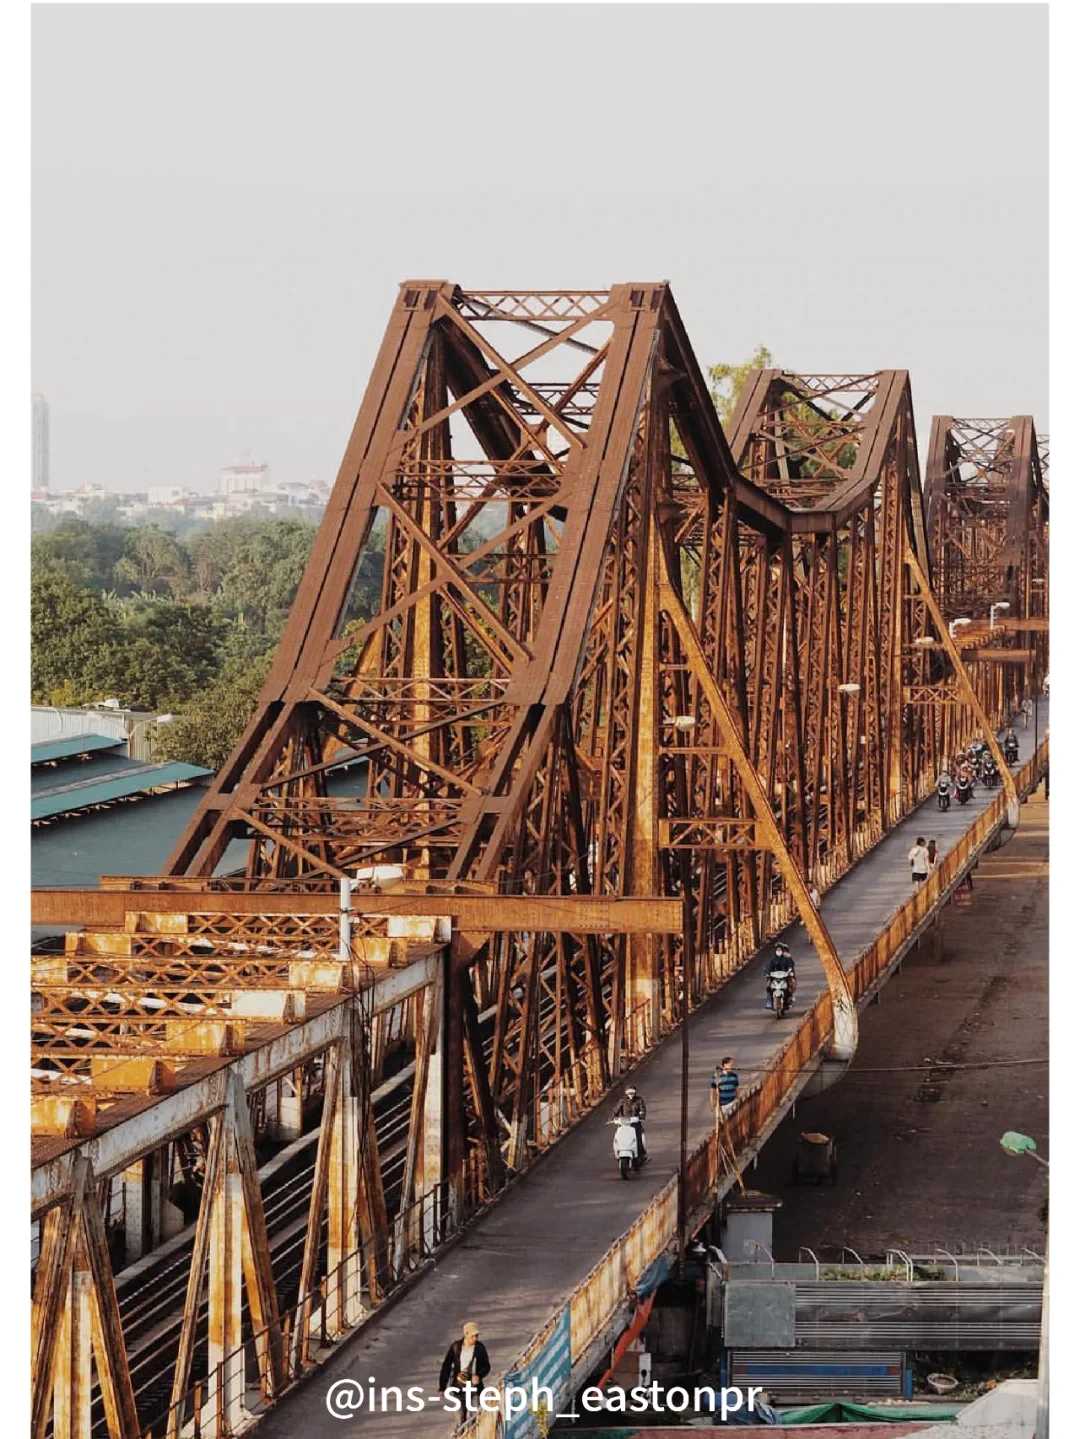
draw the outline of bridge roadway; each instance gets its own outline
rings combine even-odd
[[[586,1276],[614,1239],[626,1230],[676,1171],[678,1163],[681,1045],[675,1032],[634,1070],[634,1081],[648,1102],[647,1143],[651,1163],[629,1183],[619,1179],[605,1122],[620,1090],[551,1149],[414,1287],[368,1323],[259,1425],[261,1439],[290,1439],[362,1431],[378,1437],[449,1434],[453,1422],[435,1399],[441,1358],[467,1318],[477,1322],[490,1355],[494,1383]],[[714,1064],[730,1052],[746,1086],[767,1068],[826,986],[821,966],[800,924],[785,935],[796,959],[799,990],[791,1016],[777,1022],[764,1008],[764,951],[692,1016],[689,1077],[689,1145],[692,1150],[713,1128],[707,1085]],[[826,894],[821,908],[843,963],[849,968],[912,892],[907,853],[917,836],[934,837],[945,855],[999,792],[979,788],[970,803],[941,814],[933,797],[917,809]],[[433,1401],[424,1413],[353,1414],[345,1425],[328,1414],[325,1401],[330,1383],[343,1378],[383,1386],[422,1385]],[[1035,752],[1035,731],[1017,729],[1022,764]],[[1039,731],[1049,728],[1048,704],[1039,703]]]

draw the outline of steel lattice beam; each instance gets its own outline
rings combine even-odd
[[[1018,623],[1045,618],[1046,492],[1030,420],[985,443],[1008,460],[1012,500],[973,498],[953,420],[934,438],[925,514],[906,372],[822,375],[753,371],[725,438],[668,286],[630,283],[601,291],[465,291],[444,280],[403,284],[274,663],[247,729],[157,879],[112,878],[98,891],[36,894],[34,919],[87,926],[34,966],[34,1101],[42,1116],[34,1191],[44,1211],[68,1205],[90,1135],[98,1174],[151,1163],[155,1146],[181,1146],[185,1176],[198,1160],[199,1209],[188,1307],[165,1432],[177,1432],[201,1403],[218,1424],[238,1417],[244,1378],[221,1368],[192,1399],[189,1380],[197,1346],[223,1356],[247,1313],[259,1319],[258,1376],[267,1394],[302,1366],[313,1323],[339,1333],[590,1105],[678,1019],[796,916],[806,925],[830,981],[833,1053],[849,1058],[858,1037],[848,983],[809,890],[828,887],[927,794],[941,761],[979,731],[992,743],[1004,702],[1031,687],[1036,669],[994,664],[984,635],[952,638],[947,519],[956,509],[980,586],[999,582],[993,564],[1020,564],[1016,640],[1046,645]],[[305,1100],[321,1122],[299,1277],[299,1330],[283,1334],[251,1145],[288,1115],[302,1126]],[[45,1306],[60,1306],[71,1260],[49,1218]],[[405,1131],[388,1142],[375,1097],[400,1091]],[[54,1353],[41,1351],[34,1412],[46,1423]],[[214,875],[231,841],[248,842],[244,875]],[[116,1433],[127,1423],[123,1367],[110,1382]],[[356,582],[362,566],[380,577],[373,608]],[[209,1331],[195,1334],[208,1269]],[[1007,692],[987,677],[1021,668]]]

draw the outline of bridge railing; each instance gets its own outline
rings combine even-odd
[[[507,1372],[516,1376],[527,1375],[533,1362],[546,1350],[568,1306],[570,1335],[570,1371],[612,1321],[646,1269],[674,1241],[677,1231],[678,1180],[674,1176],[627,1231],[617,1239],[580,1284],[559,1307],[553,1319],[532,1339]],[[713,1203],[722,1175],[733,1173],[736,1157],[764,1135],[773,1116],[785,1107],[801,1073],[821,1050],[831,1033],[832,1008],[828,994],[823,994],[802,1022],[767,1075],[743,1093],[724,1119],[688,1158],[686,1173],[686,1210],[690,1215]],[[866,993],[906,941],[959,880],[975,856],[1006,816],[1007,801],[1001,792],[929,876],[894,913],[886,927],[848,970],[856,998]],[[1015,773],[1018,792],[1024,796],[1034,788],[1048,764],[1048,740],[1044,740],[1034,756]],[[462,1439],[496,1439],[499,1416],[482,1412],[463,1431]]]
[[[148,1427],[153,1439],[225,1439],[254,1423],[259,1410],[271,1405],[370,1317],[373,1308],[357,1303],[364,1276],[379,1270],[381,1300],[391,1293],[485,1206],[483,1186],[466,1186],[476,1197],[455,1210],[448,1186],[442,1184],[420,1197],[394,1227],[422,1237],[407,1268],[387,1269],[386,1251],[364,1243],[280,1316],[279,1339],[266,1328],[214,1365],[203,1379],[190,1384],[182,1400]],[[634,1285],[677,1236],[678,1180],[673,1176],[640,1216],[611,1246],[506,1371],[520,1378],[545,1351],[568,1316],[570,1372],[633,1295]],[[767,1074],[744,1091],[718,1127],[687,1157],[685,1206],[695,1226],[713,1204],[721,1181],[734,1175],[737,1158],[765,1135],[772,1120],[792,1099],[801,1074],[810,1068],[831,1034],[832,1002],[825,992],[806,1015]],[[1006,796],[999,794],[927,878],[897,910],[848,971],[856,998],[862,997],[890,964],[899,949],[954,886],[1006,814]],[[551,1142],[593,1106],[568,1092],[565,1105],[551,1115],[544,1141]],[[1048,765],[1048,740],[1015,775],[1019,793],[1029,794]],[[468,1422],[461,1439],[496,1439],[500,1416],[483,1412]],[[281,1366],[275,1390],[258,1358],[280,1342]],[[643,1052],[648,1046],[643,1012],[631,1024],[627,1048]],[[582,1084],[596,1057],[587,1049],[576,1063],[583,1065]]]

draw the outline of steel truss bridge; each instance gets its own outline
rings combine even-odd
[[[846,1064],[857,1047],[857,1000],[934,904],[880,936],[873,974],[845,967],[810,889],[826,895],[925,800],[944,761],[981,734],[1006,777],[994,824],[1016,824],[1021,789],[1002,758],[997,733],[1048,670],[1046,449],[1030,420],[935,420],[926,483],[921,482],[907,372],[750,374],[725,437],[668,286],[630,283],[602,291],[467,291],[441,280],[402,285],[276,658],[247,729],[179,841],[165,876],[105,879],[98,891],[36,891],[35,922],[69,925],[64,951],[33,956],[33,1435],[236,1434],[474,1218],[689,1013],[731,981],[769,937],[800,921],[826,980],[798,1055]],[[786,1093],[779,1080],[736,1123],[740,1143],[763,1131]],[[221,873],[234,840],[248,842],[243,872]]]

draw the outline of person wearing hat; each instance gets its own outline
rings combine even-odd
[[[478,1325],[471,1321],[466,1321],[463,1327],[462,1337],[452,1342],[448,1349],[441,1368],[439,1382],[439,1391],[456,1399],[464,1405],[465,1399],[459,1390],[481,1385],[490,1371],[491,1366],[486,1348],[480,1341],[480,1331]]]

